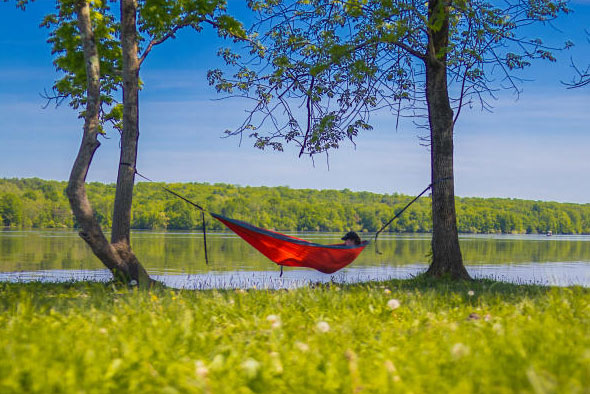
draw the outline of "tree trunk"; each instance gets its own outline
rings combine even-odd
[[[99,59],[91,23],[89,6],[87,0],[79,0],[76,4],[76,10],[80,32],[83,43],[87,77],[87,102],[83,135],[81,145],[70,175],[68,186],[66,192],[73,212],[82,230],[79,234],[88,244],[94,253],[113,274],[114,279],[128,283],[134,280],[143,287],[151,283],[149,276],[128,247],[123,247],[119,244],[108,242],[96,218],[86,193],[85,186],[86,177],[95,152],[100,145],[97,137],[99,132],[100,92],[100,70]]]
[[[136,26],[137,0],[121,0],[121,29],[123,92],[123,129],[121,139],[121,150],[113,217],[112,234],[111,243],[130,248],[131,211],[135,173],[137,154],[137,145],[139,134],[138,111],[139,69]]]
[[[426,58],[426,96],[428,108],[431,143],[432,214],[433,226],[432,246],[433,260],[426,274],[434,277],[449,276],[454,279],[471,279],[463,264],[458,235],[455,206],[453,164],[453,112],[449,101],[447,80],[446,57],[445,51],[448,45],[448,5],[446,0],[430,0],[429,5],[429,33],[428,54]]]

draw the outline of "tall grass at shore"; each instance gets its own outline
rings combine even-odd
[[[146,292],[101,283],[31,284],[0,283],[0,393],[44,392],[67,393],[143,392],[184,393],[263,393],[454,392],[458,393],[481,392],[588,392],[590,382],[590,289],[581,288],[551,288],[528,285],[514,285],[486,280],[458,283],[420,279],[349,285],[326,285],[288,290],[221,290],[199,291],[156,289]]]

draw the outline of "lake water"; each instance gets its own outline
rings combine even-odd
[[[392,235],[387,234],[379,236],[378,247],[381,254],[376,253],[374,244],[370,244],[354,263],[331,276],[313,270],[285,267],[282,278],[278,267],[232,233],[221,232],[208,234],[209,265],[205,264],[202,232],[174,232],[136,231],[131,234],[133,249],[151,276],[173,287],[194,288],[288,288],[320,282],[346,283],[395,278],[408,278],[427,270],[430,234]],[[460,239],[465,265],[472,276],[478,278],[486,277],[518,283],[534,283],[563,286],[578,285],[590,287],[590,236],[492,235],[461,235]],[[93,255],[89,248],[74,230],[23,231],[5,230],[0,232],[0,281],[28,281],[109,280],[112,276]],[[341,234],[323,233],[292,234],[319,243],[338,243]],[[363,238],[372,239],[372,234],[364,234]]]

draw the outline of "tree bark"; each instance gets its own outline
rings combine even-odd
[[[113,274],[115,280],[128,283],[134,280],[142,287],[146,286],[152,282],[147,273],[128,247],[123,247],[119,244],[109,244],[96,218],[86,193],[85,184],[86,177],[95,152],[100,145],[98,138],[100,121],[99,114],[101,105],[100,96],[100,64],[90,17],[90,9],[87,0],[79,0],[76,4],[76,10],[79,29],[83,43],[84,55],[87,77],[87,102],[82,140],[80,148],[72,169],[66,191],[72,210],[82,230],[79,234],[91,248],[93,252]]]
[[[435,277],[449,276],[454,279],[471,279],[463,264],[458,235],[455,205],[453,163],[453,112],[449,101],[447,80],[446,57],[445,51],[448,46],[449,22],[449,17],[447,0],[430,0],[429,5],[429,40],[426,61],[426,95],[429,119],[431,146],[432,212],[433,227],[432,246],[433,260],[426,274]]]
[[[114,207],[111,242],[130,249],[131,207],[132,203],[139,133],[138,110],[139,68],[136,24],[137,4],[136,0],[121,0],[121,29],[123,92],[123,129],[121,137],[121,150]]]

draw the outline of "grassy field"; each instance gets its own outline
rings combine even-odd
[[[590,289],[511,285],[490,280],[456,283],[418,279],[345,286],[324,286],[276,291],[257,290],[191,291],[160,289],[145,292],[96,283],[48,284],[0,284],[0,392],[103,393],[107,392],[176,393],[278,393],[356,393],[365,392],[452,393],[553,392],[590,393]]]

